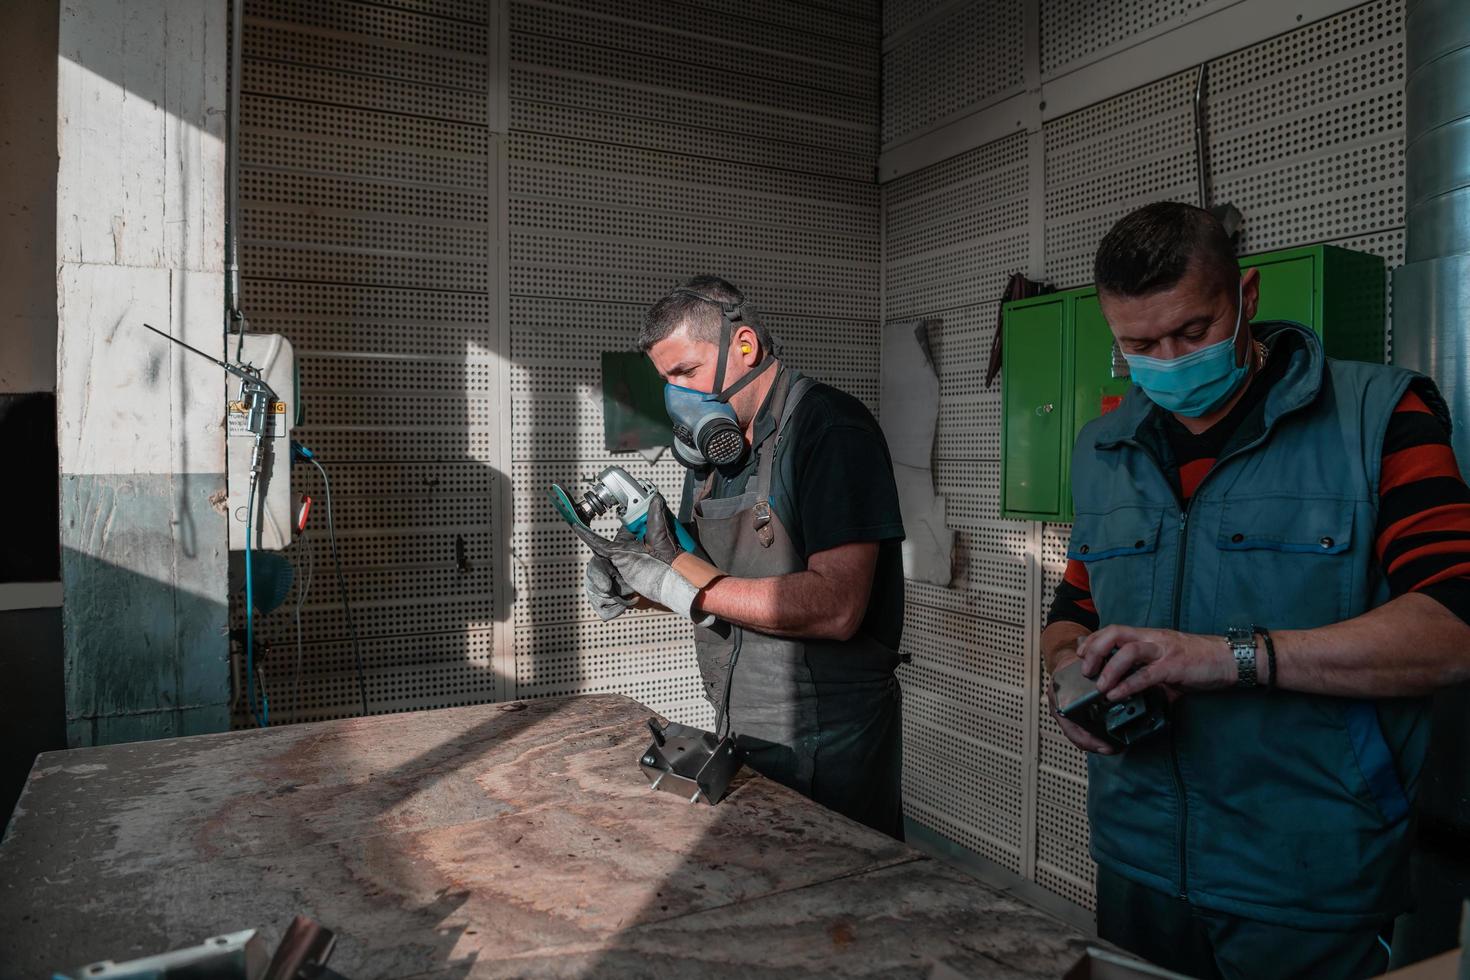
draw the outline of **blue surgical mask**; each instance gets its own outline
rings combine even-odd
[[[1166,359],[1124,354],[1129,365],[1131,378],[1155,404],[1168,411],[1185,417],[1196,418],[1209,414],[1227,401],[1239,388],[1248,373],[1250,359],[1239,365],[1235,364],[1237,339],[1243,322],[1243,282],[1238,288],[1237,319],[1232,337],[1174,359]]]

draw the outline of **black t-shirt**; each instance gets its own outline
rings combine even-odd
[[[904,582],[900,547],[904,532],[890,455],[881,428],[866,407],[855,397],[818,382],[808,389],[792,415],[774,460],[780,478],[772,483],[772,506],[803,558],[847,543],[879,541],[878,559],[862,633],[897,651],[903,627]],[[722,498],[743,494],[757,467],[754,451],[738,471],[714,474],[713,497]],[[686,483],[680,519],[692,524],[692,496],[700,483],[692,476]],[[773,430],[777,420],[770,416],[769,401],[755,421],[757,441]]]

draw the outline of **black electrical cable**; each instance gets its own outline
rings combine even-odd
[[[352,641],[356,664],[363,716],[368,714],[368,704],[366,692],[364,665],[359,638],[347,593],[334,526],[332,496],[329,478],[325,470],[315,456],[311,455],[306,457],[316,468],[321,476],[324,484],[330,544],[338,582],[340,596]]]
[[[729,718],[733,680],[733,673],[743,645],[743,628],[732,625],[734,634],[731,657],[726,673],[724,690],[722,700],[722,709],[716,725],[716,738],[721,739],[733,734]]]

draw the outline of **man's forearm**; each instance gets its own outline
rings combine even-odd
[[[1277,686],[1282,689],[1339,696],[1367,698],[1426,695],[1439,688],[1470,679],[1470,627],[1433,598],[1411,592],[1351,620],[1311,630],[1271,632],[1277,654]],[[1266,661],[1260,654],[1258,674],[1264,682]]]
[[[739,626],[778,636],[848,640],[861,624],[853,621],[851,597],[838,594],[837,584],[810,570],[779,576],[755,578],[723,577],[704,589],[695,603],[697,609]]]
[[[1089,630],[1077,623],[1064,620],[1059,620],[1048,625],[1042,632],[1041,641],[1043,661],[1048,671],[1054,673],[1060,662],[1068,656],[1076,656],[1076,644],[1083,638],[1090,634]]]

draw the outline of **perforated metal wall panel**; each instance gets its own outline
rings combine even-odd
[[[1039,662],[1039,631],[1052,595],[1065,570],[1068,524],[1022,525],[998,520],[1000,401],[980,383],[995,317],[994,299],[1006,273],[1038,264],[1059,288],[1086,284],[1097,242],[1115,220],[1138,205],[1161,199],[1199,202],[1193,111],[1195,72],[1173,75],[1045,124],[1039,144],[1019,134],[979,147],[884,185],[884,287],[887,318],[938,317],[942,391],[934,473],[958,537],[955,582],[950,590],[910,583],[906,646],[914,655],[906,733],[906,785],[912,817],[1085,908],[1093,908],[1095,868],[1087,852],[1086,759],[1063,736],[1045,709],[1046,673]],[[1376,0],[1210,63],[1206,121],[1208,163],[1215,202],[1233,201],[1246,215],[1243,250],[1253,252],[1324,240],[1383,255],[1391,267],[1403,262],[1402,0]],[[1041,76],[1056,76],[1209,13],[1224,0],[1182,0],[1137,4],[1041,0]],[[967,5],[914,0],[885,6],[885,31],[902,40],[920,36]],[[918,73],[885,75],[885,113],[904,105]],[[941,98],[969,78],[929,79]],[[904,122],[885,117],[885,136]],[[1043,181],[1027,181],[1034,167],[1042,167]],[[1001,694],[1020,684],[1019,702]],[[1040,257],[1027,249],[1040,234]],[[1019,798],[1023,825],[1013,823]]]
[[[1079,63],[1086,63],[1128,43],[1233,3],[1237,0],[1154,0],[1145,4],[1132,0],[1041,0],[1041,66],[1045,76],[1058,74]]]
[[[904,647],[914,660],[900,672],[905,692],[905,800],[910,816],[950,839],[1016,871],[1024,871],[1031,806],[1025,732],[1034,724],[1027,670],[1029,616],[1034,606],[1035,529],[1024,523],[999,520],[999,384],[985,388],[984,375],[1006,277],[1026,266],[1029,211],[1025,136],[1019,136],[967,153],[884,186],[886,309],[890,321],[921,317],[940,322],[929,334],[940,382],[940,405],[934,457],[935,487],[946,496],[949,525],[957,530],[953,580],[948,587],[908,583]]]
[[[685,721],[709,722],[692,658],[689,625],[646,613],[602,625],[587,607],[579,584],[587,552],[545,506],[546,483],[583,477],[614,461],[676,493],[684,473],[673,463],[610,456],[603,451],[599,352],[631,348],[644,309],[681,277],[712,271],[732,277],[758,299],[791,362],[877,406],[879,198],[872,179],[877,140],[879,11],[876,1],[729,4],[659,0],[330,2],[246,0],[241,194],[245,307],[254,329],[284,332],[296,344],[308,421],[296,434],[325,459],[333,475],[344,572],[362,636],[373,711],[484,701],[496,696],[497,634],[512,647],[506,696],[621,690]],[[324,533],[287,553],[316,575],[302,614],[300,704],[290,606],[262,620],[267,686],[280,720],[356,713],[358,696]],[[321,498],[314,472],[301,470],[296,485]],[[495,505],[510,482],[504,541]]]
[[[1024,0],[990,0],[954,5],[907,32],[884,51],[883,127],[882,138],[885,148],[933,127],[939,122],[1018,92],[1024,87]],[[922,8],[930,5],[921,3],[900,6]]]
[[[891,319],[937,315],[942,311],[964,311],[997,300],[1010,274],[1026,268],[1029,208],[1026,136],[1017,134],[885,185],[885,260],[884,279],[886,314]],[[993,317],[974,329],[993,329]]]
[[[511,129],[567,137],[596,145],[633,146],[716,160],[872,181],[876,142],[878,75],[876,62],[877,22],[869,3],[841,9],[775,0],[733,8],[723,3],[676,4],[663,0],[582,0],[564,5],[526,1],[511,4]]]
[[[1209,73],[1208,152],[1214,200],[1232,202],[1247,215],[1240,249],[1253,252],[1323,241],[1384,256],[1388,274],[1403,262],[1404,192],[1404,5],[1402,0],[1377,0],[1210,63]],[[1384,335],[1390,342],[1391,309]]]
[[[490,40],[486,4],[477,0],[434,0],[386,5],[329,0],[244,0],[240,157],[242,304],[252,330],[284,333],[295,346],[307,423],[295,435],[318,453],[331,474],[341,559],[363,651],[370,710],[377,712],[483,702],[496,697],[493,632],[510,592],[495,580],[497,471],[495,413],[502,369],[495,339],[491,238],[493,161],[488,119]],[[308,541],[284,552],[312,582],[301,612],[303,645],[298,658],[292,601],[259,621],[265,689],[276,721],[357,715],[361,709],[347,622],[340,606],[327,534],[324,490],[314,469],[297,465],[292,484],[318,501]],[[232,618],[243,626],[238,598]],[[242,703],[236,722],[249,723]]]
[[[1047,278],[1063,289],[1092,281],[1092,260],[1098,242],[1117,218],[1150,201],[1173,200],[1199,204],[1193,113],[1194,72],[1183,72],[1119,97],[1050,122],[1044,127],[1045,159],[1045,264]]]
[[[598,621],[582,594],[582,571],[589,553],[555,516],[544,495],[547,482],[575,480],[616,462],[677,498],[685,472],[667,456],[652,467],[636,455],[609,455],[602,447],[600,353],[633,349],[645,310],[680,280],[705,272],[727,276],[756,301],[790,363],[878,407],[879,199],[872,175],[877,142],[878,26],[876,4],[762,2],[742,5],[635,0],[516,1],[510,4],[510,98],[507,152],[512,493],[516,694],[525,698],[595,691],[627,692],[679,721],[709,726],[713,718],[694,664],[691,626],[668,615],[627,614],[606,625]]]
[[[1094,909],[1095,866],[1088,851],[1088,821],[1086,813],[1087,777],[1085,756],[1065,738],[1047,706],[1046,691],[1051,679],[1044,665],[1038,665],[1039,685],[1030,694],[1036,700],[1040,727],[1036,758],[1031,761],[1037,786],[1035,877],[1037,883],[1085,908]],[[1037,622],[1044,625],[1047,608],[1064,574],[1071,524],[1044,524],[1040,531],[1042,584]]]
[[[944,8],[955,5],[955,0],[885,0],[882,4],[882,13],[883,33],[885,40],[896,33],[905,30],[928,17],[944,13]]]

